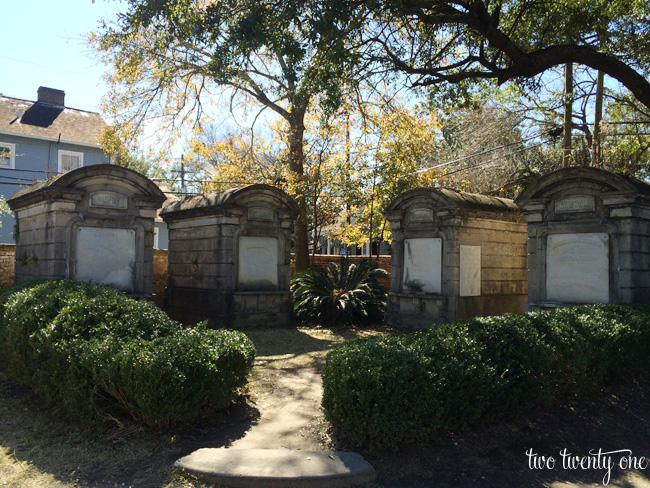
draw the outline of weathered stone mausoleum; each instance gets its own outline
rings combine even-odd
[[[152,292],[153,270],[153,234],[156,212],[166,197],[152,181],[137,172],[115,165],[94,165],[80,168],[42,182],[37,182],[15,194],[7,203],[16,214],[17,225],[15,275],[16,282],[37,278],[52,279],[69,279],[107,284],[132,295],[150,296]]]
[[[160,214],[169,227],[169,248],[168,283],[165,299],[165,310],[175,318],[189,323],[208,318],[212,326],[271,325],[287,324],[291,318],[292,303],[289,285],[291,237],[294,221],[299,212],[296,202],[280,189],[267,185],[253,185],[215,193],[195,196],[166,206]]]
[[[566,168],[544,175],[532,183],[516,198],[516,202],[525,213],[528,224],[528,295],[527,310],[578,304],[628,302],[650,303],[650,185],[640,180],[596,168]]]
[[[512,200],[435,188],[417,188],[405,192],[394,200],[383,213],[391,226],[392,238],[391,283],[386,321],[394,326],[423,327],[469,317],[493,315],[509,312],[521,313],[526,299],[526,226],[523,216]]]

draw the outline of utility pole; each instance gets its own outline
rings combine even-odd
[[[567,167],[570,166],[572,145],[572,116],[573,94],[573,64],[568,62],[565,66],[565,82],[564,119],[563,150],[563,167]]]
[[[351,148],[350,125],[350,119],[349,108],[346,112],[346,191],[349,191],[350,187],[351,161]],[[346,207],[347,223],[350,224],[351,222],[350,209],[350,205],[349,200],[350,196],[348,192],[346,200]]]
[[[181,178],[181,194],[182,198],[185,198],[186,194],[185,181],[185,176],[184,159],[184,155],[181,155],[181,172],[180,170]]]
[[[604,87],[604,74],[602,71],[598,71],[597,79],[596,92],[595,119],[593,130],[593,142],[592,161],[592,165],[596,167],[600,167],[602,163],[601,134],[601,126],[603,105]]]
[[[186,173],[184,165],[184,155],[181,155],[181,157],[180,170],[172,170],[173,174],[174,173],[180,174],[181,186],[181,190],[180,194],[181,198],[185,198],[186,194],[185,179],[185,175]]]

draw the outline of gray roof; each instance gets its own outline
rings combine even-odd
[[[247,186],[234,188],[218,192],[197,195],[168,203],[161,210],[160,215],[165,222],[203,216],[220,214],[226,212],[231,208],[249,203],[251,198],[253,202],[272,202],[278,208],[282,208],[298,215],[299,209],[294,199],[278,188],[265,184],[254,184]]]
[[[13,211],[43,200],[60,198],[64,195],[82,195],[86,190],[88,182],[95,185],[106,186],[109,181],[120,182],[121,186],[128,185],[136,191],[138,198],[142,201],[150,201],[154,203],[156,208],[160,208],[167,197],[155,183],[145,176],[133,170],[115,165],[109,164],[100,164],[81,167],[53,177],[43,181],[35,181],[30,186],[23,188],[6,201]]]
[[[79,144],[89,146],[99,146],[99,138],[103,130],[108,126],[98,113],[57,106],[45,103],[0,96],[0,134],[10,134],[27,137],[34,137],[49,140],[59,140],[63,142]]]
[[[404,192],[393,200],[384,211],[388,212],[398,210],[408,206],[413,200],[420,199],[435,202],[437,207],[441,208],[445,207],[454,208],[465,208],[477,210],[500,211],[518,211],[518,208],[512,200],[504,198],[471,193],[461,192],[443,188],[419,187]]]
[[[650,185],[646,182],[627,175],[612,172],[601,168],[589,167],[567,167],[542,175],[531,181],[525,189],[514,200],[519,204],[529,200],[545,198],[562,189],[569,188],[575,188],[584,189],[589,183],[599,188],[598,193],[620,192],[625,193],[636,193],[641,195],[650,196]]]

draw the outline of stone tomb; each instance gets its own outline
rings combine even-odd
[[[392,238],[391,286],[388,305],[387,320],[391,325],[409,327],[424,327],[457,319],[522,311],[526,296],[526,227],[522,215],[512,200],[432,188],[417,188],[404,193],[392,202],[384,213],[391,226]]]
[[[266,325],[270,326],[288,323],[291,317],[292,303],[289,285],[291,233],[294,221],[299,212],[296,202],[279,189],[266,185],[254,185],[216,193],[196,196],[166,206],[160,214],[169,227],[168,283],[165,299],[165,309],[173,317],[188,323],[208,318],[212,326]]]
[[[626,302],[650,303],[650,186],[644,182],[597,168],[565,168],[540,177],[516,198],[516,202],[525,213],[528,224],[528,264],[529,298],[525,310],[579,304]]]
[[[107,284],[133,296],[148,296],[152,294],[153,272],[153,239],[154,217],[166,198],[155,184],[137,172],[113,165],[95,165],[80,168],[42,182],[37,182],[17,193],[7,202],[16,214],[17,236],[15,271],[16,282],[37,278],[52,279],[70,279]]]

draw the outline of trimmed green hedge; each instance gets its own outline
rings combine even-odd
[[[559,309],[521,315],[510,314],[455,322],[431,329],[402,336],[378,337],[349,342],[328,354],[323,373],[323,405],[327,418],[353,447],[375,450],[391,449],[402,443],[421,440],[446,430],[468,430],[517,415],[535,406],[595,392],[604,384],[650,369],[650,305],[594,305]]]
[[[151,303],[132,300],[120,292],[109,287],[71,281],[50,281],[33,284],[20,284],[0,291],[0,356],[13,377],[31,388],[51,406],[57,406],[70,417],[84,421],[129,418],[157,427],[166,427],[189,422],[228,406],[239,388],[245,384],[255,356],[255,347],[243,333],[223,330],[208,330],[204,324],[186,330]]]

